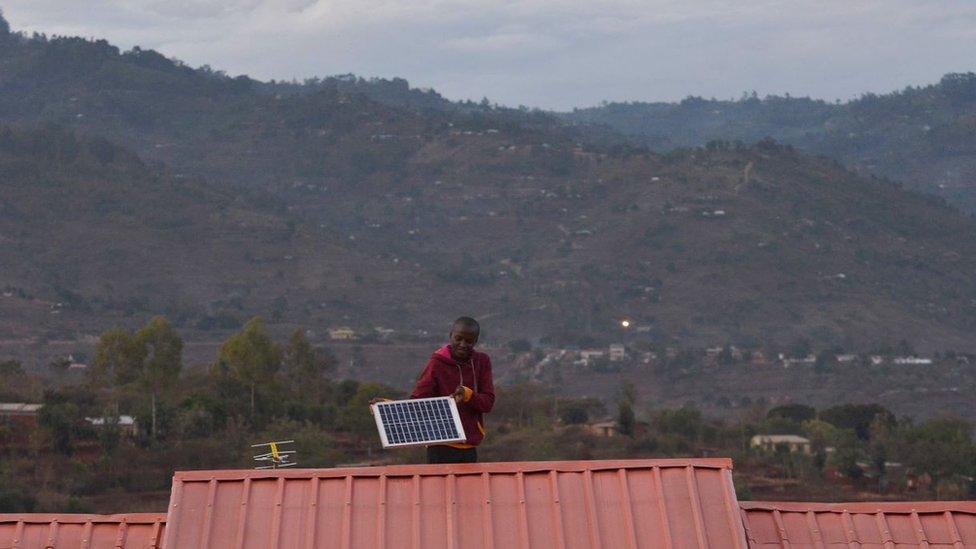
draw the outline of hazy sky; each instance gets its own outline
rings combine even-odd
[[[502,104],[564,109],[595,104],[602,100],[675,100],[690,95],[724,98],[737,97],[744,91],[847,99],[865,91],[883,92],[937,81],[944,73],[976,71],[976,2],[969,0],[831,0],[809,1],[759,0],[139,0],[0,0],[0,6],[14,29],[105,38],[125,49],[136,45],[157,50],[195,66],[203,65],[261,79],[286,79],[352,73],[363,76],[404,77],[417,87],[432,87],[451,99],[487,97]]]

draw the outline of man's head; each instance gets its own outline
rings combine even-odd
[[[480,326],[477,321],[469,317],[461,317],[454,321],[450,334],[450,346],[452,355],[455,360],[462,361],[469,360],[480,335]]]

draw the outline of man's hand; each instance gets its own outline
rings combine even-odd
[[[392,399],[381,397],[375,397],[369,400],[369,406],[372,406],[380,402],[390,401]]]
[[[463,385],[462,385],[457,388],[451,396],[452,396],[457,403],[463,402],[465,395],[465,389]]]

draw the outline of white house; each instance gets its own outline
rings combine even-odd
[[[335,340],[353,340],[357,339],[357,335],[355,331],[350,328],[346,327],[342,327],[338,328],[330,329],[329,330],[330,339]]]
[[[130,436],[135,436],[137,432],[137,428],[135,418],[129,415],[121,415],[116,418],[110,417],[86,417],[85,420],[91,425],[96,428],[103,428],[110,425],[114,425],[118,427],[121,432]]]
[[[756,435],[751,438],[750,447],[759,448],[769,452],[774,452],[779,448],[786,448],[791,453],[796,453],[811,454],[811,449],[810,440],[801,436],[793,435]]]
[[[893,359],[893,363],[897,365],[933,365],[933,360],[929,358],[924,358],[911,356],[909,357],[897,357]]]
[[[626,357],[626,347],[622,344],[611,344],[609,347],[609,357],[610,361],[623,361]]]
[[[580,358],[586,360],[600,359],[607,355],[605,350],[599,349],[584,349],[579,352]]]

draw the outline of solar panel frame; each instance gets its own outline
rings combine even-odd
[[[428,398],[385,401],[377,403],[371,407],[383,448],[393,448],[422,446],[437,444],[465,442],[466,436],[460,418],[456,402],[453,397],[433,397]],[[418,413],[421,417],[421,421],[411,418],[406,422],[394,425],[389,420],[394,418],[401,419],[403,413]],[[451,436],[448,427],[453,427],[455,436]],[[447,406],[445,411],[441,406]]]

